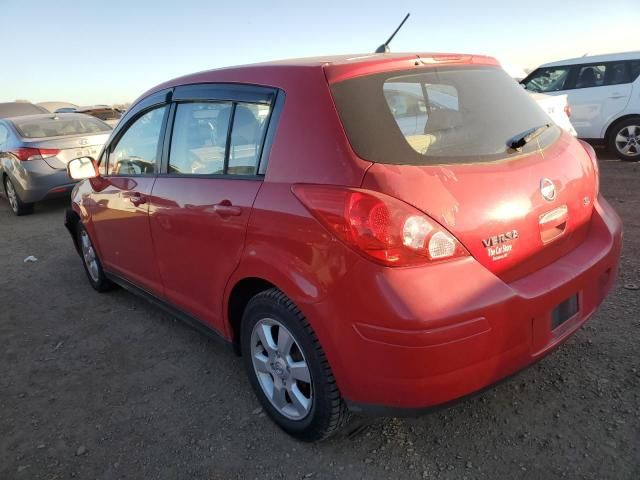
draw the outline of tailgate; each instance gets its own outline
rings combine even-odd
[[[550,263],[579,245],[586,237],[591,217],[596,186],[596,174],[590,158],[582,146],[567,134],[563,134],[554,144],[545,150],[511,159],[487,163],[428,166],[374,164],[367,173],[362,187],[384,192],[401,199],[425,212],[449,230],[479,262],[492,272],[507,281],[513,280]],[[556,191],[551,199],[551,188]]]

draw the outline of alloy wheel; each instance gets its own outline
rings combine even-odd
[[[80,234],[81,243],[81,247],[83,258],[91,279],[95,282],[99,282],[99,268],[96,255],[90,239],[88,233],[83,229]]]
[[[251,334],[251,352],[254,371],[262,390],[273,406],[280,414],[291,420],[302,420],[308,415],[313,404],[313,390],[310,370],[300,346],[291,333],[283,324],[272,318],[263,318],[256,323]]]
[[[640,156],[640,125],[627,125],[619,130],[615,138],[615,145],[618,151],[623,154],[631,157]]]
[[[15,190],[11,181],[7,179],[5,184],[8,200],[11,208],[14,212],[18,212],[18,201],[17,194]]]

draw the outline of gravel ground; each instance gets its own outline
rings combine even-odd
[[[0,479],[115,478],[351,478],[591,478],[640,479],[640,367],[638,341],[640,334],[640,291],[629,289],[640,284],[640,164],[601,160],[602,189],[625,222],[625,243],[620,276],[614,291],[591,321],[554,354],[511,380],[454,407],[414,419],[382,419],[356,423],[351,432],[318,444],[301,444],[286,436],[266,418],[246,381],[240,360],[217,344],[140,299],[122,290],[100,295],[91,290],[62,222],[67,200],[38,205],[34,216],[13,218],[4,199],[0,201]],[[39,258],[36,263],[22,263],[29,254]]]

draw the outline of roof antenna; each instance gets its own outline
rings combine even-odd
[[[387,40],[387,41],[378,47],[375,51],[375,53],[388,53],[390,50],[388,45],[390,43],[409,17],[411,13],[407,13],[407,14],[404,18],[400,24],[393,33]]]

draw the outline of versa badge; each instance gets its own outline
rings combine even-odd
[[[513,246],[510,242],[518,238],[519,236],[517,230],[513,230],[482,240],[483,246],[487,249],[487,253],[494,261],[505,258],[512,250]]]

